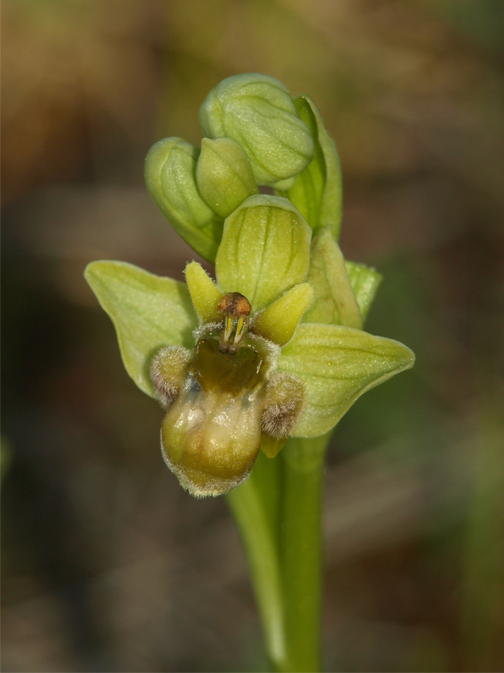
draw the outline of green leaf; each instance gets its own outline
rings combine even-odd
[[[293,436],[298,437],[315,437],[329,431],[341,418],[355,401],[365,392],[385,381],[396,374],[413,366],[415,357],[411,350],[395,340],[373,336],[363,331],[342,326],[301,323],[298,327],[293,339],[283,350],[278,365],[279,369],[297,376],[304,381],[306,388],[306,402]]]
[[[358,263],[345,261],[347,274],[357,301],[363,321],[365,320],[373,301],[378,288],[383,279],[382,275],[374,269]]]
[[[141,390],[151,397],[155,397],[149,374],[150,361],[156,352],[163,346],[176,345],[192,348],[194,344],[191,332],[198,324],[189,293],[186,285],[172,279],[151,274],[133,265],[122,262],[110,261],[97,261],[88,265],[84,275],[102,307],[110,317],[116,330],[123,362],[129,375]]]
[[[209,262],[214,263],[217,250],[222,234],[223,220],[209,207],[200,194],[196,182],[196,163],[201,151],[181,138],[165,138],[152,146],[146,158],[145,167],[145,179],[146,185],[155,203],[181,237],[199,254]]]
[[[216,275],[219,288],[224,292],[241,292],[249,301],[254,311],[264,308],[286,291],[305,280],[308,271],[309,263],[311,230],[305,220],[289,201],[283,198],[261,194],[249,197],[226,219],[223,236],[216,260]]]
[[[282,196],[287,196],[303,215],[315,232],[326,226],[330,226],[334,238],[338,240],[341,221],[342,205],[342,182],[340,162],[334,142],[327,131],[319,111],[310,97],[303,95],[296,98],[294,102],[300,117],[308,127],[314,140],[314,155],[312,160],[305,169],[298,174],[292,187],[284,193],[278,192]]]
[[[341,324],[358,329],[362,329],[362,319],[358,304],[348,277],[344,259],[340,249],[333,237],[330,227],[325,227],[317,233],[312,243],[311,249],[310,268],[308,276],[308,281],[314,289],[314,300],[302,319],[304,322],[315,323]]]

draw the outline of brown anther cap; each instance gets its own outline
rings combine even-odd
[[[234,293],[229,293],[223,296],[218,305],[218,312],[234,318],[247,317],[251,311],[251,307],[249,302],[246,297],[239,293],[233,292]]]

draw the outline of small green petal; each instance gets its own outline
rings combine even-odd
[[[140,389],[151,397],[155,396],[149,373],[150,362],[155,353],[163,346],[176,345],[192,348],[193,344],[192,333],[197,324],[189,293],[186,285],[172,279],[153,275],[133,265],[122,262],[110,261],[98,261],[87,265],[85,272],[85,278],[98,299],[99,303],[111,319],[116,330],[122,358],[127,372]]]
[[[306,390],[306,401],[300,419],[293,433],[293,437],[316,437],[329,431],[363,393],[385,381],[396,374],[414,366],[415,356],[411,350],[395,340],[373,336],[362,331],[343,326],[302,323],[298,327],[293,339],[282,351],[278,364],[278,369],[299,377],[304,382]]]
[[[281,346],[283,346],[290,341],[293,336],[298,324],[311,301],[313,296],[313,289],[309,283],[303,283],[295,286],[276,301],[255,317],[252,327],[252,331],[269,340]]]
[[[223,295],[218,289],[207,273],[199,263],[194,261],[186,265],[185,272],[186,280],[195,311],[202,322],[211,322],[220,318],[217,310],[217,306]]]
[[[362,329],[362,320],[358,304],[348,277],[344,259],[340,249],[333,237],[330,227],[325,227],[317,233],[312,243],[312,247],[308,280],[314,289],[314,301],[304,316],[304,322],[341,324],[358,329]]]
[[[146,158],[145,167],[145,179],[146,185],[155,203],[181,237],[199,254],[209,262],[214,263],[217,249],[222,234],[223,220],[208,205],[199,193],[196,182],[196,164],[200,150],[181,138],[166,138],[153,145]]]
[[[223,292],[241,292],[250,302],[254,312],[267,306],[287,290],[305,280],[308,271],[309,263],[311,230],[305,220],[289,201],[279,197],[264,195],[256,195],[248,198],[225,222],[223,237],[216,259],[216,273],[218,285]]]
[[[280,195],[288,197],[303,215],[312,228],[316,231],[325,226],[330,226],[334,238],[338,239],[341,221],[342,203],[342,184],[341,169],[338,155],[334,142],[327,131],[319,111],[310,97],[303,95],[296,98],[294,102],[300,117],[308,127],[314,140],[314,155],[312,161],[296,177],[293,185]],[[278,190],[282,188],[277,186]]]
[[[374,269],[358,263],[347,261],[345,263],[348,276],[350,282],[358,304],[363,321],[365,320],[372,304],[378,288],[383,278],[381,274]]]

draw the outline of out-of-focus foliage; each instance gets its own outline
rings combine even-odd
[[[111,328],[82,279],[82,268],[93,258],[119,258],[178,280],[192,255],[157,212],[143,184],[143,158],[154,141],[173,134],[201,144],[197,111],[207,94],[223,78],[239,72],[264,72],[284,82],[293,96],[309,92],[340,152],[344,183],[342,250],[346,257],[376,268],[384,277],[365,329],[407,343],[418,354],[415,369],[363,397],[340,423],[327,474],[325,630],[328,670],[501,670],[504,629],[503,475],[504,211],[504,12],[502,0],[214,0],[152,0],[3,0],[2,144],[4,213],[3,432],[10,449],[3,485],[3,669],[8,670],[253,670],[261,666],[260,635],[241,549],[222,502],[191,502],[162,465],[157,430],[162,413],[134,387],[122,369]]]

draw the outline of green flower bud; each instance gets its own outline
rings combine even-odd
[[[220,138],[213,140],[203,138],[201,146],[201,153],[196,166],[196,179],[200,193],[211,208],[219,215],[224,218],[231,214],[247,197],[259,192],[249,161],[245,152],[239,144],[229,138]]]
[[[210,92],[200,109],[200,121],[206,135],[211,138],[229,137],[237,141],[248,155],[256,181],[261,185],[268,185],[282,189],[288,189],[296,175],[305,168],[313,157],[314,143],[309,130],[299,116],[292,99],[287,90],[278,80],[261,74],[252,73],[233,76],[224,80]]]
[[[146,158],[145,171],[145,179],[147,187],[156,204],[181,236],[193,249],[210,262],[214,261],[217,249],[222,233],[222,219],[212,210],[199,193],[196,181],[196,164],[200,151],[189,143],[180,138],[166,138],[156,143],[150,150]]]

